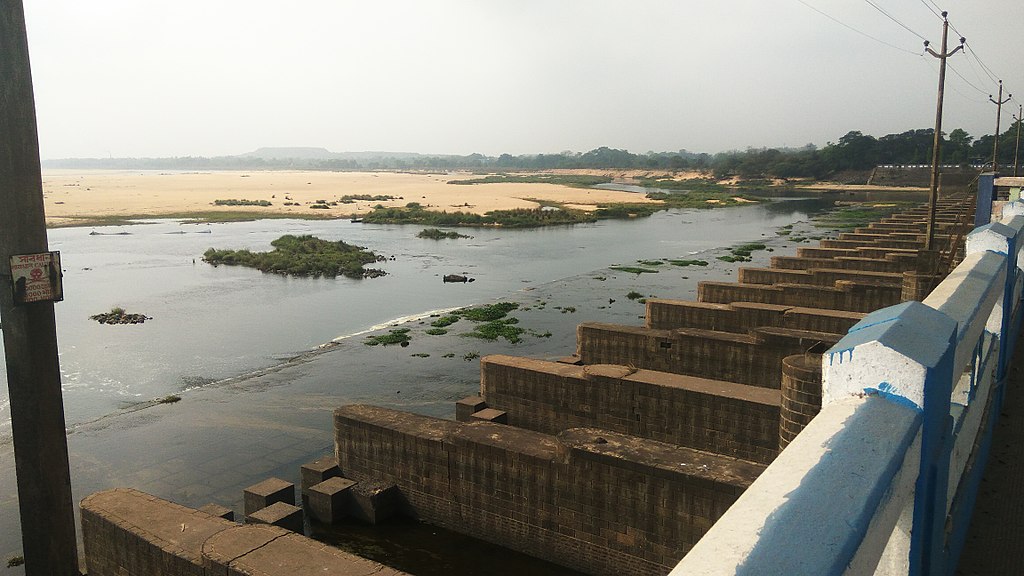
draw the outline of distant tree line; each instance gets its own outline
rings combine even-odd
[[[625,150],[602,147],[586,152],[488,156],[476,153],[464,156],[407,154],[372,158],[265,158],[249,156],[95,159],[69,159],[45,161],[44,167],[71,168],[195,170],[257,170],[290,169],[345,171],[370,170],[413,170],[528,171],[562,169],[637,169],[674,171],[689,170],[711,170],[716,177],[742,176],[748,178],[824,178],[846,170],[865,170],[880,165],[930,164],[934,129],[917,129],[878,138],[854,130],[821,148],[809,144],[800,148],[755,148],[711,154],[686,151],[634,153]],[[954,165],[980,165],[990,162],[994,140],[992,134],[975,138],[960,128],[942,136],[942,163]],[[1013,165],[1017,128],[1016,121],[1000,137],[1000,165]]]

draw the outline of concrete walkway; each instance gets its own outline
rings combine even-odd
[[[964,550],[956,573],[961,576],[978,576],[1024,574],[1024,460],[1024,338],[1018,338],[1008,376],[1007,389],[1001,415],[995,428],[988,462],[979,490]]]

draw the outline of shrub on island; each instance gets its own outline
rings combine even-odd
[[[453,231],[445,231],[435,228],[425,228],[418,233],[416,237],[427,239],[439,240],[446,239],[470,238],[470,236],[457,233]]]
[[[239,265],[255,268],[265,272],[294,276],[333,277],[341,275],[353,278],[365,278],[382,276],[387,273],[379,269],[365,268],[366,264],[384,260],[383,256],[378,256],[362,247],[351,245],[341,241],[333,242],[320,239],[310,235],[285,235],[271,242],[275,250],[267,252],[252,252],[248,250],[222,250],[211,248],[204,253],[203,260],[211,264]]]
[[[218,206],[254,206],[267,207],[272,206],[272,203],[266,200],[231,199],[218,199],[213,202]]]

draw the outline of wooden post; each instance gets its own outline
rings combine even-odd
[[[4,341],[26,574],[30,576],[79,576],[77,546],[58,358],[53,302],[40,302],[15,306],[12,286],[10,255],[48,252],[43,202],[37,130],[23,5],[21,0],[0,2],[0,174],[0,316]]]

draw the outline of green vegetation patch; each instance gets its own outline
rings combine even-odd
[[[448,181],[448,184],[463,185],[505,183],[541,183],[554,184],[575,187],[588,187],[611,182],[612,178],[603,176],[591,175],[532,174],[494,174],[478,178]]]
[[[859,204],[855,206],[846,206],[832,211],[815,219],[815,226],[840,229],[851,229],[865,226],[890,215],[903,207],[911,205],[911,203],[901,202],[893,202],[881,204]]]
[[[766,245],[761,243],[748,243],[733,247],[730,250],[733,256],[748,258],[751,256],[752,252],[766,249]]]
[[[643,297],[643,294],[636,291],[630,291],[626,296],[627,298],[631,300],[635,300]]]
[[[666,261],[673,265],[682,267],[693,266],[708,266],[709,264],[706,260],[690,259],[670,259]]]
[[[453,231],[445,231],[435,228],[427,228],[420,231],[416,236],[420,238],[437,240],[448,239],[470,238],[470,236],[461,234]]]
[[[232,199],[218,199],[214,201],[214,205],[221,206],[254,206],[267,207],[272,206],[272,202],[265,200]]]
[[[502,338],[513,344],[521,342],[521,336],[526,330],[518,326],[518,318],[506,318],[482,323],[476,326],[472,332],[463,333],[462,336],[482,339],[492,341]]]
[[[459,321],[461,317],[457,315],[448,315],[439,318],[429,324],[433,327],[439,328],[443,328],[451,325]]]
[[[341,275],[354,278],[368,278],[382,276],[387,273],[378,269],[365,268],[364,265],[385,259],[363,248],[340,241],[333,242],[320,239],[310,235],[285,235],[270,243],[275,249],[269,252],[252,252],[248,250],[223,250],[211,248],[204,253],[203,260],[211,264],[240,265],[258,269],[262,271],[291,276],[334,277]]]
[[[670,177],[660,177],[656,178],[640,178],[640,185],[649,188],[657,188],[677,191],[700,192],[723,192],[727,191],[727,186],[718,183],[713,179],[697,178],[683,179],[677,180]]]
[[[384,346],[396,344],[403,345],[407,345],[411,339],[408,335],[409,329],[407,328],[392,329],[386,334],[368,337],[364,344],[371,346],[384,345]]]
[[[388,195],[378,195],[359,194],[355,195],[343,195],[339,200],[340,203],[347,204],[351,204],[357,201],[388,201],[396,199],[396,197]]]
[[[519,307],[519,303],[509,302],[498,302],[498,303],[463,309],[456,311],[453,314],[475,322],[489,322],[505,318],[509,312],[515,310]]]
[[[413,201],[404,207],[387,208],[379,205],[363,217],[364,223],[395,224],[417,224],[433,226],[499,226],[513,228],[525,228],[595,222],[598,216],[581,210],[567,209],[554,210],[541,208],[529,209],[495,210],[482,215],[458,211],[454,212],[428,210]]]
[[[636,262],[644,266],[660,266],[664,264],[664,262],[660,260],[639,260]]]
[[[658,200],[658,203],[632,203],[600,204],[595,212],[596,216],[601,219],[646,217],[660,211],[672,208],[685,209],[694,208],[705,209],[736,206],[762,201],[757,197],[729,192],[718,192],[688,191],[686,192],[656,192],[648,193],[646,197],[653,200]]]
[[[656,273],[660,272],[657,269],[627,266],[610,266],[609,269],[624,272],[637,274],[650,273]]]
[[[434,335],[434,336],[447,334],[448,330],[441,328],[431,328],[424,331],[428,335]]]

